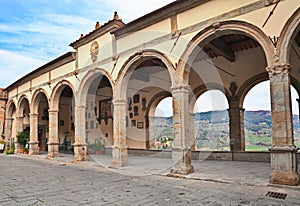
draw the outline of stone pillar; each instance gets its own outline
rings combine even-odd
[[[16,117],[16,128],[17,134],[18,134],[23,131],[23,117]],[[15,141],[14,145],[15,143],[15,149],[14,153],[16,154],[20,153],[20,150],[22,145],[19,144],[17,137],[16,137]]]
[[[272,120],[272,147],[269,149],[271,153],[271,167],[272,171],[270,177],[270,183],[276,184],[293,185],[299,185],[299,177],[297,165],[297,159],[296,155],[297,149],[294,144],[293,134],[292,113],[291,105],[290,82],[289,71],[290,65],[286,64],[278,64],[270,68],[267,68],[269,75],[270,80],[271,98]]]
[[[15,119],[11,118],[6,118],[5,121],[5,129],[4,134],[5,132],[5,138],[8,143],[6,143],[10,146],[9,147],[13,146],[11,145],[12,141],[12,138],[11,140],[12,134],[12,128],[13,120]]]
[[[113,124],[114,142],[112,154],[113,158],[112,163],[112,167],[115,168],[123,167],[128,165],[128,154],[126,142],[126,112],[127,104],[126,99],[114,99],[113,102],[114,109],[113,110]]]
[[[87,146],[85,138],[86,133],[85,124],[85,110],[86,106],[84,105],[80,105],[82,106],[76,106],[75,109],[75,141],[73,145],[74,147],[74,160],[77,161],[83,161],[87,160]]]
[[[185,175],[193,172],[195,170],[191,164],[191,148],[194,142],[190,139],[189,132],[190,127],[189,122],[189,103],[188,99],[190,88],[187,84],[183,86],[172,87],[173,105],[173,120],[174,138],[172,146],[172,159],[174,163],[173,167],[171,169],[171,174],[176,174]]]
[[[58,157],[60,156],[59,151],[59,147],[58,132],[58,110],[53,110],[49,109],[49,136],[48,147],[48,151],[47,158],[53,158]]]
[[[231,96],[230,99],[228,113],[229,111],[229,122],[230,132],[229,130],[230,136],[230,145],[231,151],[245,151],[245,144],[244,125],[244,111],[246,110],[240,107],[239,106],[238,100],[237,96]]]
[[[39,154],[38,137],[38,114],[30,114],[30,140],[28,144],[29,144],[29,155],[37,155]]]

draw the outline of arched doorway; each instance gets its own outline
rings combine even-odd
[[[167,67],[159,58],[153,57],[145,57],[137,60],[127,72],[128,78],[127,85],[125,82],[124,86],[126,89],[126,97],[128,105],[127,112],[128,121],[126,125],[127,145],[129,148],[140,149],[150,149],[153,144],[153,130],[157,129],[153,125],[152,119],[155,115],[155,111],[160,101],[166,97],[171,95],[171,78]]]
[[[30,131],[29,154],[33,155],[45,152],[48,150],[49,125],[49,103],[47,95],[46,97],[46,92],[43,90],[37,90],[34,94],[33,96],[32,105],[30,116]]]
[[[15,118],[16,120],[16,108],[15,103],[11,101],[11,102],[8,103],[6,114],[5,123],[5,140],[7,141],[6,146],[6,150],[10,150],[13,151],[14,149],[14,143],[16,140],[17,131],[16,130],[16,123]]]
[[[73,153],[73,145],[75,141],[74,113],[74,104],[75,106],[74,96],[72,88],[68,85],[65,85],[59,97],[58,116],[58,137],[59,149],[59,153]]]

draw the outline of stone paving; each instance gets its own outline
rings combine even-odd
[[[121,205],[207,205],[211,206],[234,205],[300,205],[300,187],[276,187],[267,183],[268,178],[260,183],[269,172],[268,164],[263,163],[207,161],[201,162],[193,162],[196,172],[184,178],[173,178],[165,176],[168,165],[163,164],[170,162],[170,158],[129,157],[130,166],[119,170],[107,168],[105,164],[110,160],[108,155],[94,155],[89,157],[90,161],[75,163],[71,163],[72,155],[67,155],[51,160],[46,160],[44,155],[35,156],[23,155],[4,155],[0,154],[0,205]],[[288,194],[285,200],[265,196],[268,191]],[[150,168],[154,170],[150,173],[145,172]]]

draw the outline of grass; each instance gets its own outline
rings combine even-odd
[[[268,147],[255,145],[246,145],[246,146],[245,150],[248,151],[268,151]]]

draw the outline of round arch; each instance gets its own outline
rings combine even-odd
[[[146,115],[149,115],[150,117],[154,116],[155,112],[155,110],[157,106],[160,102],[162,100],[165,98],[170,97],[172,97],[172,94],[170,92],[164,91],[162,92],[161,92],[155,95],[150,99],[149,104],[148,102],[149,107],[147,107],[146,111]]]
[[[9,100],[7,104],[7,108],[8,108],[6,112],[6,118],[11,118],[13,114],[14,110],[16,110],[16,105],[15,101],[11,99],[12,100]]]
[[[30,112],[30,106],[29,97],[28,99],[27,95],[23,94],[25,95],[22,95],[19,99],[17,109],[17,115],[19,116],[23,116],[23,112],[25,105],[23,104],[26,104],[22,102],[27,101],[29,109],[29,114]]]
[[[135,69],[136,66],[140,63],[147,58],[156,58],[162,61],[162,62],[166,67],[167,71],[168,70],[171,81],[171,85],[173,86],[175,82],[175,68],[170,59],[164,54],[158,51],[154,50],[145,50],[134,53],[125,63],[124,63],[119,72],[116,81],[116,97],[121,99],[125,99],[126,92],[121,92],[125,89],[128,82],[130,77],[130,75],[125,76],[127,72]]]
[[[176,70],[177,74],[177,81],[181,84],[188,82],[189,74],[189,67],[188,62],[189,64],[190,59],[193,55],[193,53],[199,45],[204,45],[208,43],[217,37],[229,34],[239,34],[247,36],[257,41],[261,46],[265,54],[267,65],[273,65],[274,63],[273,59],[275,52],[275,48],[271,40],[266,36],[264,32],[257,27],[249,23],[241,21],[232,20],[230,21],[218,22],[206,28],[200,32],[190,41],[182,55],[179,61],[178,65],[178,69]]]
[[[44,94],[47,100],[49,106],[49,97],[47,93],[44,89],[40,88],[41,89],[36,90],[33,95],[32,98],[31,102],[30,111],[34,114],[38,113],[38,104],[42,96],[42,94]]]
[[[199,86],[195,88],[191,94],[189,96],[189,110],[190,114],[192,114],[194,109],[195,104],[198,98],[204,93],[211,90],[217,90],[223,93],[226,98],[227,101],[229,105],[229,102],[230,92],[225,88],[221,85],[214,83],[207,83],[209,84],[204,84]]]
[[[102,69],[98,68],[97,69],[88,71],[86,75],[83,78],[79,86],[76,97],[75,98],[76,105],[83,105],[87,104],[85,103],[88,91],[90,86],[94,80],[98,77],[102,75],[106,77],[110,83],[110,86],[111,84],[113,94],[114,94],[115,84],[111,75],[106,71]]]
[[[59,99],[62,93],[66,86],[69,86],[74,94],[74,87],[70,82],[66,80],[61,80],[63,81],[58,82],[53,89],[50,97],[50,101],[49,108],[52,109],[58,109],[59,105]],[[75,94],[74,97],[75,99]]]
[[[279,37],[278,43],[276,49],[277,47],[276,53],[279,57],[279,62],[284,64],[289,62],[289,58],[290,44],[291,41],[294,37],[300,30],[300,8],[298,8],[289,19],[285,25]]]
[[[239,99],[238,98],[239,103],[239,107],[243,107],[244,100],[249,91],[255,86],[260,83],[264,81],[269,80],[269,78],[268,73],[263,73],[256,75],[249,79],[241,85],[240,89],[238,91],[237,95]]]

